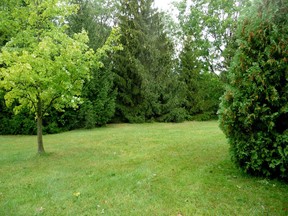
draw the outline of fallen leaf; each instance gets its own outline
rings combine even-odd
[[[42,207],[39,208],[38,209],[37,207],[36,212],[40,213],[44,211],[44,208]]]
[[[80,192],[76,192],[72,194],[76,197],[79,197],[81,193]]]

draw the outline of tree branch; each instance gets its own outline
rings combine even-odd
[[[56,95],[58,96],[53,97],[50,102],[46,108],[45,110],[44,108],[43,115],[44,115],[53,104],[53,102],[57,99],[61,97],[61,95]]]

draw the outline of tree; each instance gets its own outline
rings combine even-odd
[[[14,23],[12,17],[11,16],[12,10],[12,6],[14,7],[17,5],[19,5],[19,1],[15,0],[2,0],[0,3],[0,15],[2,18],[0,24],[0,48],[6,44],[18,29],[17,24]]]
[[[220,98],[224,91],[222,81],[225,80],[225,73],[228,67],[235,41],[234,37],[234,33],[239,13],[246,4],[247,1],[243,1],[235,0],[231,1],[221,0],[197,0],[188,2],[185,0],[175,4],[179,12],[179,29],[178,33],[182,41],[182,49],[179,56],[179,73],[185,89],[185,93],[186,97],[184,105],[185,108],[192,119],[206,120],[216,117]]]
[[[208,120],[217,117],[217,112],[219,105],[219,99],[223,93],[224,89],[223,84],[217,74],[209,72],[208,68],[204,69],[202,63],[197,59],[198,57],[193,46],[197,46],[191,42],[189,43],[185,43],[182,51],[179,56],[180,62],[179,71],[179,75],[183,84],[185,97],[184,104],[184,108],[186,109],[190,119],[204,120]]]
[[[153,6],[153,0],[146,1],[140,0],[134,0],[130,1],[124,0],[120,0],[119,14],[118,18],[121,29],[121,42],[123,45],[123,51],[113,59],[115,75],[115,85],[118,91],[116,102],[116,118],[121,121],[136,122],[141,122],[153,120],[165,121],[172,117],[170,115],[173,110],[178,108],[180,101],[178,97],[178,85],[177,77],[173,72],[173,45],[165,32],[160,15]]]
[[[230,143],[232,156],[236,164],[248,173],[269,177],[277,177],[288,179],[288,100],[288,85],[287,81],[288,77],[287,71],[288,53],[288,2],[280,0],[269,1],[267,0],[256,0],[250,9],[244,16],[239,25],[236,36],[238,44],[238,48],[231,64],[228,76],[229,80],[225,93],[222,98],[221,107],[219,111],[220,117],[220,124]]]
[[[76,4],[80,6],[77,12],[68,17],[69,23],[69,27],[68,31],[69,35],[73,35],[75,33],[79,33],[84,29],[88,32],[89,41],[88,45],[95,51],[99,48],[102,47],[109,36],[114,25],[117,8],[116,10],[116,0],[70,0]]]
[[[106,56],[102,56],[101,62],[105,65],[101,68],[96,67],[91,69],[91,79],[84,83],[83,94],[82,92],[83,102],[77,110],[72,109],[65,113],[63,117],[68,118],[66,122],[77,123],[76,127],[81,127],[90,128],[104,125],[110,121],[115,112],[115,104],[116,92],[113,86],[114,77],[112,71],[112,57],[115,53],[111,52]],[[89,42],[89,47],[93,49],[95,52],[104,45],[112,30],[112,25],[116,8],[113,0],[108,1],[100,0],[74,0],[75,3],[79,4],[79,9],[76,14],[71,15],[68,19],[70,28],[68,29],[69,35],[81,32],[83,29],[88,32]],[[71,125],[73,129],[75,127]]]
[[[17,132],[24,133],[34,132],[31,128],[29,122],[25,116],[28,112],[24,113],[24,111],[17,116],[14,116],[12,108],[9,108],[6,106],[4,97],[5,93],[1,88],[0,90],[0,134],[17,134]],[[17,0],[2,0],[0,3],[0,14],[1,18],[0,27],[0,49],[16,34],[20,27],[18,23],[12,18],[12,13],[18,12],[14,10],[19,6],[23,6],[25,2]],[[3,67],[0,63],[0,68]],[[34,121],[32,125],[34,126]]]
[[[240,11],[244,9],[250,0],[199,0],[191,1],[191,5],[188,5],[187,0],[182,1],[176,5],[179,11],[180,28],[181,26],[183,44],[191,44],[191,49],[195,54],[196,59],[204,70],[219,74],[221,72],[226,72],[231,56],[231,52],[229,48],[234,44],[234,34]],[[188,8],[188,14],[187,11],[187,6]]]
[[[76,6],[65,1],[53,0],[48,1],[34,0],[25,1],[26,5],[15,9],[19,12],[13,14],[14,18],[22,27],[13,38],[2,48],[2,52],[0,56],[0,62],[3,66],[1,69],[0,86],[6,90],[5,100],[7,105],[17,104],[14,109],[16,113],[22,109],[27,108],[36,115],[37,123],[38,153],[44,153],[42,133],[42,121],[48,110],[52,106],[60,111],[65,107],[70,106],[75,107],[81,102],[80,95],[84,81],[88,79],[89,69],[92,63],[93,51],[88,49],[87,43],[88,39],[86,32],[75,34],[73,38],[68,36],[65,32],[67,28],[65,17],[76,11]]]

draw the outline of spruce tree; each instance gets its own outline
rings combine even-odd
[[[171,42],[164,31],[160,15],[153,6],[154,0],[145,0],[120,0],[119,17],[119,23],[122,33],[121,42],[123,45],[123,51],[113,60],[116,77],[115,85],[118,89],[116,118],[121,121],[136,122],[142,122],[151,120],[168,121],[179,121],[179,113],[183,114],[179,108],[180,101],[178,95],[178,86],[177,77],[173,72],[173,63],[172,59],[174,50]]]

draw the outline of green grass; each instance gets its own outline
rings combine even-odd
[[[288,215],[288,185],[282,182],[250,177],[237,170],[230,161],[228,144],[223,134],[218,127],[218,122],[187,122],[179,124],[119,124],[91,130],[80,130],[53,135],[44,136],[44,146],[48,154],[41,156],[36,155],[36,136],[0,136],[0,215],[130,215],[229,215]]]

